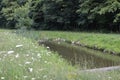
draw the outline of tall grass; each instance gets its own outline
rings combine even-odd
[[[42,35],[42,33],[40,32],[29,32],[21,34],[23,35],[24,36],[20,36],[8,30],[0,30],[0,80],[119,80],[120,78],[120,74],[119,73],[120,71],[104,72],[104,73],[99,72],[91,73],[85,72],[81,72],[77,73],[75,67],[74,67],[70,65],[63,59],[58,55],[56,54],[52,54],[55,52],[52,52],[43,47],[39,46],[35,40],[33,39],[38,38],[37,41]],[[20,34],[22,33],[18,33]],[[46,35],[45,37],[47,37]]]
[[[0,78],[6,80],[66,80],[69,73],[70,75],[71,71],[72,71],[76,70],[71,66],[63,59],[56,54],[52,54],[52,52],[48,50],[47,50],[43,47],[41,47],[35,43],[31,39],[24,37],[19,36],[10,32],[11,31],[4,31],[0,32]],[[70,80],[72,80],[71,78]]]
[[[87,46],[93,47],[95,46],[99,48],[105,49],[105,51],[113,51],[113,53],[115,53],[120,54],[120,48],[119,50],[120,46],[120,35],[118,34],[113,34],[109,33],[111,34],[98,33],[94,33],[78,32],[70,32],[54,31],[29,31],[24,33],[25,35],[23,36],[29,37],[33,39],[39,40],[41,38],[62,38],[73,41],[78,41],[82,44],[89,45]],[[28,35],[31,34],[31,36]]]

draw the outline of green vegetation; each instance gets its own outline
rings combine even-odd
[[[119,80],[120,76],[119,71],[104,72],[100,73],[99,72],[91,73],[82,72],[76,73],[77,69],[69,64],[68,64],[66,60],[62,59],[58,54],[53,54],[56,52],[52,52],[48,50],[44,47],[38,45],[37,41],[41,39],[61,38],[64,39],[74,42],[79,42],[90,47],[96,47],[99,49],[103,49],[104,52],[108,51],[112,51],[112,52],[120,55],[120,35],[118,34],[114,34],[108,33],[110,34],[94,33],[79,32],[45,31],[26,31],[29,30],[63,30],[70,31],[68,30],[75,31],[87,31],[94,30],[92,31],[111,32],[120,32],[120,1],[118,0],[0,0],[0,28],[15,29],[20,29],[18,30],[12,30],[14,31],[6,30],[0,30],[0,79],[3,80]]]
[[[119,71],[101,72],[90,73],[86,72],[81,72],[74,67],[69,64],[63,59],[56,54],[52,54],[55,52],[52,52],[43,47],[37,45],[35,39],[33,35],[38,34],[34,32],[29,32],[29,36],[27,33],[22,36],[12,33],[17,31],[1,30],[0,31],[0,79],[3,80],[118,80],[120,79],[119,75],[120,77]],[[22,34],[23,32],[21,33],[20,31],[18,32]],[[32,38],[32,39],[30,38],[31,36]],[[41,36],[40,34],[39,36]],[[47,32],[46,33],[47,35]]]
[[[1,0],[0,3],[0,23],[2,26],[0,27],[6,28],[4,27],[11,28],[18,28],[25,27],[29,29],[31,28],[36,29],[58,30],[77,30],[75,31],[82,30],[87,30],[85,31],[95,30],[105,32],[120,32],[120,1],[118,0],[101,0],[103,1],[95,0],[21,0]]]
[[[120,35],[118,34],[108,34],[94,33],[88,33],[80,32],[82,33],[67,32],[41,32],[42,35],[43,33],[43,37],[54,38],[63,38],[69,40],[75,41],[79,41],[81,43],[85,44],[89,46],[97,46],[99,48],[103,48],[107,50],[114,51],[118,53],[120,53],[120,48],[119,50],[120,46],[119,43],[120,45],[120,37],[119,39]]]
[[[30,10],[29,12],[30,5],[32,0],[27,0],[23,1],[19,0],[18,1],[14,0],[10,1],[12,0],[3,0],[1,3],[2,7],[3,6],[1,11],[2,15],[5,19],[4,21],[6,21],[5,24],[6,22],[6,27],[9,28],[19,28],[23,27],[26,28],[30,28],[33,22],[31,18],[30,20],[28,13],[29,15]]]
[[[75,70],[72,66],[68,65],[66,61],[61,58],[56,54],[54,54],[50,51],[45,49],[46,48],[41,47],[35,42],[30,39],[23,37],[17,35],[13,33],[10,32],[12,31],[4,30],[0,30],[0,79],[3,80],[64,80],[68,79],[69,80],[73,80],[67,78],[70,73],[71,75],[71,71],[73,71]]]
[[[28,31],[22,34],[25,36],[33,39],[39,40],[41,37],[41,39],[46,38],[50,39],[53,38],[60,38],[65,39],[71,41],[76,41],[81,43],[85,45],[87,45],[91,47],[97,46],[95,47],[100,48],[102,48],[106,50],[116,52],[114,53],[120,54],[120,44],[119,46],[120,42],[120,35],[118,34],[111,34],[95,33],[79,32],[70,32],[54,31]],[[31,36],[28,35],[31,34]]]
[[[94,72],[96,73],[90,73],[92,72],[88,73],[86,72],[85,74],[83,71],[83,74],[82,72],[80,76],[81,80],[119,80],[120,78],[118,74],[119,74],[119,71],[113,71],[111,72],[96,72],[98,73]],[[116,74],[116,75],[115,76],[115,74]]]

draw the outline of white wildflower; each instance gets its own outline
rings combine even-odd
[[[19,54],[15,55],[16,58],[20,57],[19,56]]]
[[[44,75],[43,78],[47,78],[47,75]]]
[[[28,68],[29,72],[32,72],[33,70],[33,68]]]
[[[2,80],[6,78],[5,77],[1,77]]]
[[[38,57],[41,58],[41,54],[37,54]]]
[[[22,45],[16,45],[16,48],[24,46]]]
[[[47,63],[47,61],[44,61],[44,63]]]
[[[33,57],[30,58],[34,61],[35,61],[35,58]]]
[[[47,46],[46,48],[48,49],[51,48]]]
[[[35,80],[37,78],[33,78],[30,80]]]
[[[110,79],[113,77],[108,77]]]
[[[37,56],[39,57],[41,54],[38,53]]]
[[[25,64],[31,64],[31,62],[25,62]]]
[[[19,41],[21,40],[19,39],[18,39]]]
[[[15,52],[13,51],[8,51],[7,54],[11,54]]]
[[[29,55],[30,54],[26,54],[27,58]]]

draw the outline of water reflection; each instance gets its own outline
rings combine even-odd
[[[106,67],[116,65],[118,65],[118,63],[114,61],[103,58],[93,55],[90,54],[88,49],[84,49],[84,48],[79,46],[79,48],[76,47],[72,45],[68,44],[66,45],[65,43],[64,45],[59,43],[59,44],[54,42],[48,41],[44,42],[45,47],[46,46],[49,46],[51,50],[56,51],[60,54],[58,55],[60,55],[64,58],[68,60],[68,61],[74,65],[79,65],[81,67],[86,69],[87,67],[87,69],[96,68]],[[95,50],[94,53],[95,53],[97,54]]]

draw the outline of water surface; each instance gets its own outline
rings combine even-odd
[[[97,51],[93,51],[92,49],[92,51],[89,49],[78,46],[77,46],[70,44],[63,43],[50,41],[48,41],[44,42],[45,47],[46,46],[49,46],[52,51],[57,51],[59,55],[66,59],[67,61],[73,65],[76,65],[80,67],[81,68],[87,69],[98,68],[105,67],[114,66],[119,64],[119,61],[115,61],[111,59],[115,56],[111,56],[111,57],[110,59],[106,59],[104,56],[105,56],[109,56],[104,53],[104,54]],[[95,55],[93,54],[103,54],[103,57]]]

